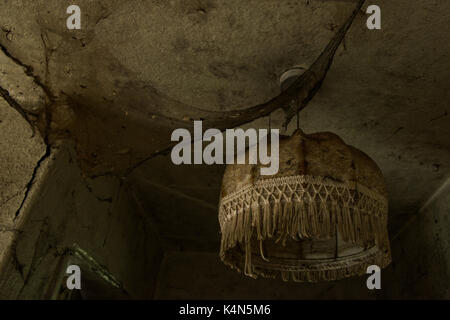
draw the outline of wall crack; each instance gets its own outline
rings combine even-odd
[[[8,50],[5,46],[0,43],[0,51],[1,51],[16,64],[20,66],[25,69],[24,70],[25,74],[33,79],[34,83],[40,87],[41,87],[44,92],[50,100],[53,100],[54,98],[53,94],[52,94],[50,89],[41,81],[39,77],[34,74],[34,70],[32,66],[27,65],[21,61],[17,58],[10,54]]]
[[[31,120],[29,119],[28,114],[32,114],[23,109],[17,101],[10,95],[9,91],[0,86],[0,96],[14,109],[24,118],[31,127],[32,131],[32,137],[34,136],[35,132],[35,127]]]
[[[46,150],[43,156],[39,159],[34,168],[31,177],[26,185],[25,192],[24,196],[21,203],[14,216],[13,221],[15,221],[18,216],[19,216],[24,205],[30,193],[34,183],[36,179],[36,177],[38,170],[43,162],[50,156],[51,152],[51,148],[49,144],[46,145]]]

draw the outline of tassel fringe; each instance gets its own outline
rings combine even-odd
[[[220,254],[221,260],[227,265],[253,278],[260,276],[273,278],[279,276],[285,281],[313,282],[325,280],[335,280],[366,273],[367,266],[375,264],[383,268],[391,262],[389,241],[387,233],[387,198],[361,185],[355,186],[348,183],[332,181],[322,177],[302,176],[292,176],[261,180],[221,199],[219,213],[219,219],[222,236]],[[272,239],[279,245],[284,245],[289,238],[296,241],[330,239],[337,237],[336,231],[346,243],[363,243],[364,247],[369,249],[351,256],[333,259],[311,260],[283,260],[277,261],[266,256],[263,251],[263,240]],[[252,253],[253,241],[259,241],[260,253]]]

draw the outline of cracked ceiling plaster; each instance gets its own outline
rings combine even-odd
[[[90,175],[121,174],[147,156],[167,146],[173,129],[178,127],[166,117],[184,120],[194,107],[212,111],[240,109],[266,101],[279,93],[278,79],[282,72],[294,65],[309,67],[355,6],[355,1],[263,1],[259,0],[239,1],[76,1],[82,10],[82,31],[70,31],[65,28],[66,3],[62,1],[0,1],[0,42],[4,61],[13,60],[15,67],[4,67],[0,84],[51,140],[69,136],[75,140],[83,169]],[[448,116],[449,46],[448,42],[450,2],[424,0],[375,1],[382,9],[382,30],[370,31],[365,26],[366,16],[364,12],[359,13],[338,52],[322,87],[301,115],[301,126],[306,132],[331,131],[372,157],[384,171],[390,199],[390,230],[395,233],[420,207],[450,173],[450,120]],[[169,245],[191,244],[195,248],[214,246],[219,239],[216,209],[223,166],[173,166],[167,156],[157,156],[134,170],[128,178],[135,182],[145,206],[153,217]],[[21,92],[13,87],[18,65],[30,76]],[[282,114],[278,112],[272,115],[272,127],[281,126]],[[249,126],[267,127],[268,119],[253,121]],[[291,123],[287,131],[291,133],[295,125]]]

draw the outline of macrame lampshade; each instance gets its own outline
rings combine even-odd
[[[219,212],[219,220],[222,234],[220,256],[224,263],[248,276],[279,277],[286,281],[309,281],[335,280],[357,275],[365,274],[369,265],[376,265],[382,268],[388,265],[391,259],[387,227],[387,200],[383,176],[376,164],[367,155],[355,148],[346,144],[335,134],[324,132],[307,135],[298,129],[291,137],[280,137],[279,170],[275,176],[260,176],[260,165],[227,165],[223,180]]]

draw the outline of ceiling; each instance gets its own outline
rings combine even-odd
[[[271,0],[123,1],[77,1],[82,13],[82,30],[65,29],[66,5],[60,1],[0,1],[0,43],[4,51],[25,67],[48,96],[47,110],[51,115],[50,138],[65,136],[75,139],[82,166],[89,175],[122,174],[131,168],[135,168],[127,177],[169,246],[184,250],[215,250],[219,239],[217,216],[217,206],[223,166],[174,166],[166,155],[157,156],[137,166],[144,159],[167,146],[177,123],[166,119],[186,120],[185,116],[197,108],[214,111],[240,109],[266,101],[280,93],[278,80],[283,71],[294,65],[309,67],[354,8],[356,1]],[[306,132],[331,131],[338,134],[348,143],[364,151],[376,161],[385,175],[390,204],[389,230],[395,234],[450,174],[449,60],[450,2],[437,0],[397,1],[378,0],[382,13],[382,30],[368,30],[365,25],[367,15],[360,11],[336,56],[322,87],[301,115],[301,126]],[[271,116],[271,127],[281,127],[283,113],[277,112]],[[268,118],[262,118],[247,126],[268,127]],[[295,124],[291,122],[286,133],[292,132]]]

